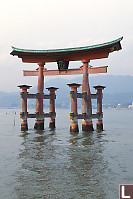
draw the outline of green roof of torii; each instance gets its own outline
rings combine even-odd
[[[88,46],[82,47],[71,48],[57,49],[43,50],[39,50],[23,49],[17,48],[12,46],[13,51],[9,54],[13,55],[17,55],[20,53],[18,52],[23,53],[31,53],[29,54],[34,53],[34,54],[38,53],[36,54],[40,53],[38,54],[45,53],[56,53],[71,52],[78,51],[91,50],[99,48],[106,47],[110,46],[119,42],[124,38],[122,37],[118,38],[117,40],[115,40],[108,42],[100,44]],[[121,50],[121,47],[120,48]]]

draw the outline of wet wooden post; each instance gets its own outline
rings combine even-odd
[[[43,61],[42,63],[38,63],[39,67],[38,72],[38,98],[36,100],[36,113],[37,117],[35,121],[34,129],[40,130],[44,130],[44,120],[43,105],[43,96],[44,82],[44,78],[43,74],[44,64],[45,64]]]
[[[82,124],[82,130],[85,131],[93,131],[94,129],[93,130],[92,117],[92,109],[91,96],[89,84],[88,75],[88,66],[89,60],[82,60],[83,64],[83,76],[82,89],[82,93],[86,93],[85,92],[87,93],[87,97],[82,99],[82,114],[86,115],[87,116],[86,119],[83,119]]]
[[[98,116],[97,121],[97,130],[99,131],[103,131],[103,119],[102,104],[102,99],[103,97],[102,90],[107,87],[102,86],[98,85],[100,86],[94,86],[94,87],[97,91],[97,112]]]
[[[71,88],[70,94],[71,100],[71,110],[70,117],[71,121],[70,126],[70,132],[79,132],[78,123],[77,114],[78,116],[77,107],[77,88],[81,85],[79,84],[74,83],[70,84],[66,84]]]
[[[55,101],[56,97],[55,92],[58,88],[52,87],[48,87],[50,88],[45,88],[48,89],[50,92],[50,115],[51,113],[50,121],[49,125],[50,129],[54,129],[55,127],[55,118],[56,114],[55,109]]]
[[[24,131],[28,130],[27,117],[28,114],[27,109],[27,93],[28,95],[27,89],[28,89],[32,86],[24,85],[19,85],[21,86],[17,86],[21,89],[22,89],[22,91],[20,95],[20,96],[22,99],[22,111],[20,115],[21,119],[22,117],[21,126],[21,130]]]

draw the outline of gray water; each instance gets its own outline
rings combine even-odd
[[[49,119],[45,120],[45,131],[36,131],[33,129],[34,123],[34,119],[28,119],[29,129],[25,134],[20,131],[20,121],[19,114],[20,110],[15,110],[16,114],[15,116],[12,109],[1,109],[0,112],[0,199],[71,199],[79,199],[83,198],[88,199],[119,199],[119,184],[133,184],[133,123],[133,110],[104,110],[104,130],[101,134],[95,131],[92,133],[83,133],[81,130],[81,120],[79,125],[80,133],[72,136],[69,131],[69,110],[57,109],[56,127],[56,131],[50,131],[48,127]],[[95,127],[95,121],[94,119],[94,129]]]

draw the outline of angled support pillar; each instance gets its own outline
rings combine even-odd
[[[49,90],[50,94],[50,114],[51,114],[49,126],[52,131],[55,127],[55,118],[56,114],[55,109],[55,101],[56,97],[55,92],[58,88],[52,87],[48,87],[50,88],[46,88]]]
[[[97,130],[99,131],[103,131],[103,119],[102,104],[102,99],[103,97],[102,90],[107,87],[102,86],[98,85],[100,86],[94,86],[94,87],[97,91],[97,116],[98,114],[97,123]]]
[[[77,89],[80,85],[81,84],[77,84],[73,83],[74,84],[67,84],[71,89],[70,93],[71,101],[71,110],[70,117],[71,121],[70,126],[70,132],[79,132],[78,123],[77,114],[78,116],[77,109]]]
[[[22,91],[20,95],[20,96],[22,99],[22,111],[20,115],[22,119],[21,124],[21,131],[25,131],[28,130],[27,115],[28,114],[27,111],[27,93],[28,95],[27,88],[28,90],[31,86],[24,85],[21,85],[17,87],[21,87],[19,88],[23,90]]]
[[[36,112],[38,116],[35,120],[34,130],[35,129],[40,130],[44,130],[44,123],[43,108],[43,96],[44,82],[44,78],[43,74],[44,64],[46,63],[38,63],[39,66],[38,71],[38,95],[39,96],[37,100],[36,98]]]
[[[93,130],[92,117],[92,109],[91,96],[89,84],[88,75],[88,66],[89,60],[82,60],[83,64],[83,76],[82,89],[82,93],[85,93],[86,91],[87,95],[85,99],[84,97],[82,100],[82,114],[86,114],[87,118],[86,116],[86,119],[83,119],[82,124],[82,131],[93,131],[94,129]]]

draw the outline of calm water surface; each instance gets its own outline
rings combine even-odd
[[[56,131],[50,131],[48,127],[49,119],[45,120],[45,131],[36,131],[33,129],[34,123],[34,119],[29,119],[29,130],[25,133],[20,132],[20,123],[19,114],[20,110],[15,110],[17,114],[14,117],[13,110],[5,109],[7,110],[1,109],[0,112],[0,189],[0,199],[44,199],[79,199],[83,198],[88,199],[118,199],[119,191],[119,184],[133,184],[133,120],[133,110],[104,110],[104,129],[106,130],[101,133],[94,132],[89,134],[81,132],[81,120],[79,125],[80,133],[75,135],[70,135],[69,130],[69,110],[57,110],[56,127],[57,125]],[[96,125],[94,120],[94,129]]]

